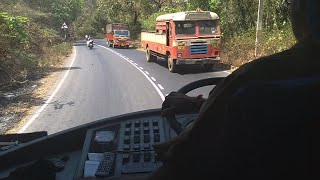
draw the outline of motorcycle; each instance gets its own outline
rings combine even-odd
[[[93,47],[93,39],[91,39],[87,41],[87,45],[91,50]]]

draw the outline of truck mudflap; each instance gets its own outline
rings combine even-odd
[[[179,59],[179,57],[176,61],[177,66],[178,65],[191,64],[215,64],[220,62],[220,57],[215,57],[217,58],[210,58],[194,59]]]

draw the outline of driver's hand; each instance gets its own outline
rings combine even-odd
[[[201,106],[205,100],[205,99],[202,98],[202,95],[200,95],[196,97],[191,97],[184,94],[175,92],[171,92],[165,99],[165,100],[162,105],[162,111],[161,116],[165,117],[166,116],[170,113],[174,112],[175,113],[188,113],[197,112],[199,111]]]

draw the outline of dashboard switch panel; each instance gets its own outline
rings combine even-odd
[[[153,148],[153,144],[158,143],[164,141],[166,136],[164,130],[165,128],[164,121],[157,119],[144,119],[138,120],[132,121],[132,126],[129,122],[125,122],[121,124],[120,137],[120,143],[119,147],[119,151],[123,151],[131,155],[121,159],[122,162],[121,171],[122,174],[139,173],[145,173],[153,171],[161,165],[161,162],[157,161]],[[133,133],[127,133],[131,127]],[[130,124],[131,126],[127,125]]]

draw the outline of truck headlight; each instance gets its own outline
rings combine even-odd
[[[178,45],[178,50],[184,50],[185,48],[185,46],[182,46]]]
[[[179,42],[178,45],[178,50],[184,50],[186,45],[186,43],[184,42]]]

